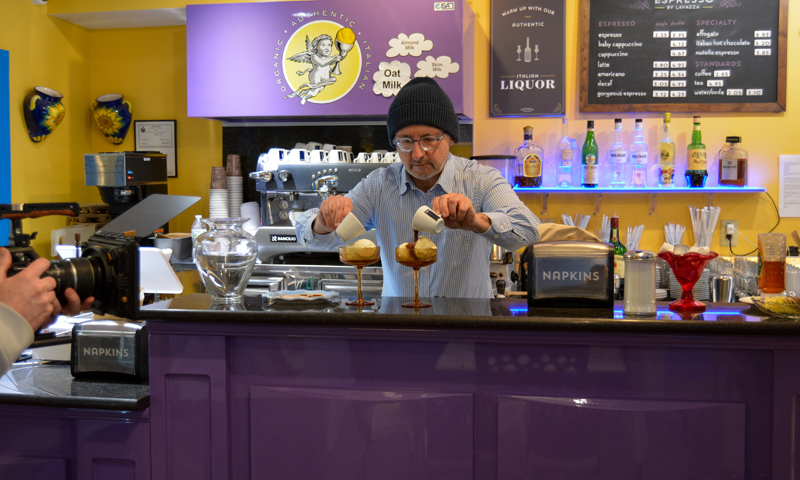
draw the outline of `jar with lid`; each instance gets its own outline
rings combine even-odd
[[[656,256],[654,252],[643,250],[628,251],[624,256],[626,286],[624,292],[624,303],[623,310],[626,315],[654,315],[656,311],[656,295],[655,290]]]
[[[743,187],[747,185],[747,166],[748,152],[737,145],[741,142],[741,137],[735,136],[726,137],[727,145],[722,148],[719,153],[719,186],[726,186]]]

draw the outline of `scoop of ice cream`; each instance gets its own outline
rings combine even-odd
[[[429,261],[434,258],[437,254],[437,248],[433,241],[426,237],[421,237],[416,243],[414,250],[414,254],[419,261],[425,262]]]
[[[377,247],[371,240],[367,239],[360,239],[354,243],[351,247],[355,253],[355,258],[362,260],[367,260],[373,258],[377,252]]]
[[[408,243],[402,243],[396,250],[396,261],[406,263],[411,261],[412,249],[410,249]]]

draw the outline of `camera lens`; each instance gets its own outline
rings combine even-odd
[[[56,295],[60,302],[64,303],[66,300],[64,293],[67,288],[73,288],[82,300],[91,296],[97,297],[101,296],[104,285],[100,280],[102,277],[102,267],[101,262],[94,256],[86,258],[75,258],[62,260],[52,261],[50,267],[45,273],[46,276],[50,276],[56,280],[57,284],[55,291]]]

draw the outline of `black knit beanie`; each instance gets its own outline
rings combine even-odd
[[[429,77],[417,77],[405,84],[398,92],[389,109],[387,121],[387,126],[390,144],[393,144],[396,133],[407,126],[416,125],[424,125],[437,128],[450,135],[456,143],[459,139],[459,124],[452,101],[435,80]]]

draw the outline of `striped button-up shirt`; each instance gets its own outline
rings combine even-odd
[[[487,298],[492,297],[492,286],[489,274],[490,253],[493,243],[512,251],[539,241],[536,216],[524,205],[498,170],[451,154],[435,186],[426,193],[417,187],[400,162],[372,172],[346,195],[352,200],[354,214],[367,230],[375,227],[383,271],[383,296],[414,296],[413,269],[398,264],[395,259],[395,248],[404,243],[414,241],[412,218],[420,206],[432,206],[432,199],[447,193],[461,193],[471,200],[476,212],[486,214],[493,223],[486,233],[478,234],[470,231],[445,228],[439,235],[420,232],[420,236],[428,236],[438,247],[437,263],[419,270],[420,297]],[[334,232],[324,235],[315,234],[311,227],[319,209],[310,209],[296,221],[297,240],[311,248],[329,250],[343,243]]]

